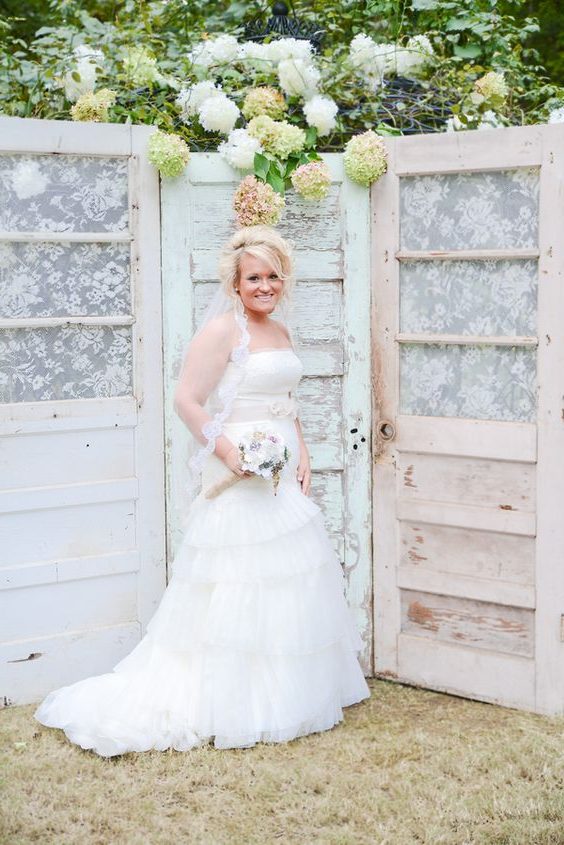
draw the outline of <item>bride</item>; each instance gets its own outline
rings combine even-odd
[[[282,742],[332,727],[343,719],[343,707],[367,698],[370,694],[357,658],[362,643],[345,599],[343,571],[325,528],[322,510],[310,498],[310,464],[294,393],[303,371],[287,320],[271,317],[277,306],[287,315],[293,283],[293,259],[290,244],[269,226],[239,228],[223,248],[219,264],[220,288],[185,353],[175,393],[174,408],[191,433],[190,484],[185,490],[189,502],[182,541],[172,564],[173,575],[140,643],[109,673],[91,677],[48,693],[33,715],[42,724],[63,729],[69,740],[102,756],[169,748],[183,751],[211,741],[216,748],[250,747],[258,742]],[[242,437],[260,431],[279,436],[290,454],[280,473],[278,484],[243,467],[238,446]]]

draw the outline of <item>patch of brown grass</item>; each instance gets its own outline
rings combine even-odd
[[[197,749],[187,752],[149,752],[105,759],[70,743],[62,731],[41,726],[31,717],[36,705],[5,709],[0,715],[2,735],[2,844],[81,845],[264,845],[274,843],[289,845],[443,845],[564,845],[564,718],[549,718],[383,681],[371,681],[372,699],[345,710],[345,722],[328,732],[313,735],[282,745],[262,745],[242,750]]]

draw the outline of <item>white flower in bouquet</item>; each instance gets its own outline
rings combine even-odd
[[[336,124],[336,115],[338,111],[338,106],[331,98],[319,95],[315,95],[305,102],[303,109],[307,124],[316,128],[319,136],[327,135],[333,130]]]
[[[239,442],[239,449],[242,469],[250,471],[264,478],[272,478],[275,495],[280,478],[280,473],[289,459],[290,455],[282,437],[275,432],[254,431],[251,435],[244,435]]]
[[[206,98],[201,104],[198,111],[199,120],[203,128],[208,131],[217,131],[227,135],[233,128],[235,123],[240,115],[240,111],[236,104],[224,94],[220,93]]]
[[[245,128],[232,129],[229,134],[227,140],[220,143],[218,147],[218,151],[231,167],[242,170],[252,170],[254,167],[254,158],[255,152],[263,152],[263,149],[258,139],[251,136]]]
[[[286,445],[283,438],[275,431],[254,430],[253,434],[243,435],[238,444],[241,469],[267,479],[272,479],[273,483],[274,494],[276,495],[281,473],[290,458],[291,454]],[[205,498],[213,498],[226,489],[244,478],[233,473],[223,481],[212,486],[205,494]]]
[[[48,177],[43,173],[37,161],[28,159],[20,159],[14,168],[11,175],[12,187],[18,199],[26,199],[44,192],[49,181]]]
[[[216,84],[210,80],[204,80],[186,88],[181,89],[175,101],[177,106],[181,109],[181,119],[186,122],[197,114],[202,103],[209,97],[216,96],[223,93],[220,84]]]
[[[277,64],[284,60],[292,58],[302,60],[305,64],[310,64],[313,58],[312,45],[310,40],[290,38],[284,38],[271,41],[267,46],[268,55],[272,62]]]
[[[293,95],[300,96],[309,97],[317,92],[317,87],[320,77],[320,73],[318,69],[299,58],[290,58],[280,61],[278,67],[278,76],[280,86],[289,97]]]
[[[76,59],[76,64],[66,74],[64,78],[64,83],[65,95],[70,102],[75,102],[83,94],[88,93],[93,91],[96,83],[97,71],[97,66],[103,62],[104,57],[102,51],[95,49],[84,44],[75,46],[73,53]],[[73,73],[78,73],[80,80],[73,78]]]

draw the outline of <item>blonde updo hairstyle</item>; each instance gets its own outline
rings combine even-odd
[[[293,246],[290,241],[284,238],[273,228],[267,225],[254,225],[239,228],[230,238],[221,251],[218,266],[218,275],[225,294],[238,304],[239,300],[236,290],[240,277],[241,257],[246,253],[267,262],[283,281],[283,285],[279,302],[286,300],[288,304],[295,284]]]

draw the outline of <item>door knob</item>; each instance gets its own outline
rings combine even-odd
[[[393,439],[395,435],[395,427],[391,421],[387,420],[380,420],[377,426],[377,433],[380,438],[384,440],[388,441]]]

